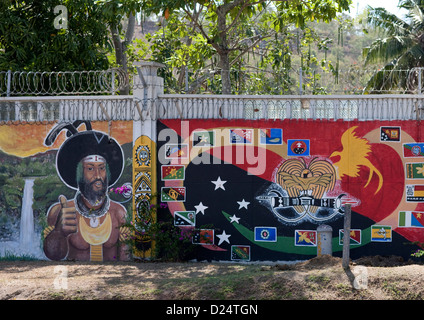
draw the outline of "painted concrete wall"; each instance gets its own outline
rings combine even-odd
[[[123,247],[119,245],[119,239],[129,231],[122,227],[131,211],[132,194],[117,194],[110,192],[110,188],[125,185],[132,187],[132,122],[76,122],[65,124],[25,124],[0,126],[0,178],[2,182],[0,186],[0,255],[12,257],[31,257],[41,259],[62,260],[60,259],[104,261],[125,260],[129,258]]]
[[[424,242],[424,145],[420,123],[415,121],[367,122],[282,120],[264,121],[163,120],[158,123],[158,178],[163,202],[167,202],[176,225],[195,229],[202,247],[197,259],[245,261],[267,260],[278,261],[307,259],[317,255],[317,227],[325,224],[332,228],[332,251],[335,256],[342,256],[344,204],[350,203],[352,207],[351,237],[351,259],[372,255],[398,255],[407,258],[418,248],[410,244],[415,241]]]
[[[119,228],[137,203],[152,194],[156,186],[161,200],[169,205],[165,214],[173,218],[177,227],[194,232],[193,242],[199,245],[196,258],[200,260],[267,261],[305,260],[317,255],[317,228],[325,224],[332,228],[332,253],[341,257],[343,233],[343,204],[350,203],[352,207],[351,258],[372,255],[398,255],[408,258],[417,248],[412,242],[424,242],[424,147],[420,123],[415,121],[314,121],[292,120],[253,121],[237,120],[163,120],[156,123],[157,137],[140,134],[136,136],[133,122],[92,122],[90,131],[84,123],[77,126],[77,132],[65,128],[60,131],[56,124],[0,125],[0,255],[31,256],[41,259],[124,260],[128,258],[116,243],[127,230]],[[107,189],[125,184],[133,188],[133,194],[119,195],[108,192],[98,200],[94,210],[85,210],[78,201],[82,189],[83,165],[78,168],[81,159],[97,163],[95,156],[101,156],[107,166]],[[65,227],[59,227],[60,217],[69,220]],[[101,209],[104,203],[108,210]]]

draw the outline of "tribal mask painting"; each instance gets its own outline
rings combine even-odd
[[[328,161],[314,158],[307,164],[303,158],[298,159],[286,159],[278,169],[275,179],[277,185],[273,185],[266,195],[258,196],[257,199],[271,210],[280,221],[288,223],[293,223],[298,222],[305,218],[309,218],[316,221],[323,221],[328,220],[338,214],[344,212],[342,198],[346,194],[340,194],[337,198],[326,197],[327,193],[334,190],[336,179],[336,172],[334,166]]]

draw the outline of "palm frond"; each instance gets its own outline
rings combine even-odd
[[[382,62],[385,63],[392,60],[397,57],[401,55],[409,49],[413,44],[414,40],[409,37],[391,36],[393,37],[382,38],[384,39],[377,39],[368,47],[363,50],[363,55],[365,58],[365,65]]]
[[[410,77],[410,71],[415,67],[423,67],[424,63],[423,59],[424,55],[424,50],[418,43],[406,51],[396,59],[394,59],[387,64],[380,70],[374,73],[368,82],[364,90],[364,93],[387,93],[403,91],[408,92],[415,89],[414,85],[410,81],[415,79]]]
[[[398,61],[394,60],[379,71],[375,72],[368,82],[364,90],[364,94],[389,93],[395,92],[399,92],[399,89],[404,88],[403,91],[406,91],[407,86],[408,70],[399,70],[395,68]]]
[[[424,26],[424,0],[400,0],[398,7],[408,10],[405,21],[382,8],[373,8],[369,7],[368,20],[369,24],[384,31],[384,37],[377,39],[368,47],[363,49],[363,53],[366,65],[382,61],[385,65],[382,69],[372,75],[364,90],[365,93],[386,93],[403,91],[408,92],[415,89],[410,85],[414,80],[408,71],[416,67],[424,67],[424,41],[422,41]]]
[[[380,29],[384,31],[388,35],[393,35],[404,36],[409,34],[413,31],[412,25],[396,16],[396,15],[389,12],[383,8],[376,8],[368,7],[368,15],[367,22],[372,26]]]
[[[408,65],[411,67],[423,67],[424,65],[424,50],[420,43],[417,43],[417,44],[413,46],[408,50],[410,54],[410,57],[408,57]]]

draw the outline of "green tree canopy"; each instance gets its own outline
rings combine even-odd
[[[372,27],[378,28],[385,32],[383,36],[378,38],[368,47],[363,50],[363,54],[365,58],[365,64],[378,63],[383,63],[384,67],[379,71],[375,73],[368,83],[366,90],[368,92],[390,92],[395,88],[402,88],[406,91],[415,88],[416,77],[412,76],[408,71],[416,67],[424,67],[424,0],[401,0],[398,6],[407,10],[408,12],[404,20],[395,15],[390,13],[383,8],[373,8],[369,7],[368,22]]]
[[[25,71],[48,71],[91,70],[108,69],[107,53],[112,47],[108,34],[108,30],[103,18],[100,6],[95,5],[94,1],[86,0],[68,0],[62,1],[54,0],[36,1],[2,0],[0,4],[0,70]],[[54,8],[59,5],[63,5],[67,8],[68,19],[67,28],[59,29],[55,28],[54,22],[59,14],[54,12]]]
[[[146,0],[143,7],[146,12],[162,13],[166,16],[177,11],[183,11],[192,24],[194,33],[201,34],[208,45],[212,47],[219,57],[218,65],[221,73],[222,87],[222,93],[227,94],[232,92],[230,77],[230,67],[254,46],[258,46],[260,42],[275,35],[279,31],[285,29],[288,24],[295,23],[297,27],[303,27],[307,21],[317,20],[329,21],[335,18],[337,14],[349,9],[350,0],[311,0],[307,1],[297,0],[290,1],[250,0],[227,0],[221,1],[213,0]],[[267,24],[272,27],[273,32],[262,33],[258,27],[248,38],[248,32],[241,33],[245,28],[249,20],[261,15],[257,21],[262,24]],[[259,15],[265,10],[267,14]],[[252,31],[253,27],[246,29]]]

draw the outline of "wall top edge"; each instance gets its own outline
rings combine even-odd
[[[196,94],[159,94],[158,99],[245,99],[256,100],[265,99],[288,100],[346,100],[381,99],[424,99],[424,95],[412,94],[386,94],[364,95],[218,95]],[[84,96],[79,95],[75,96],[24,96],[0,97],[0,102],[5,101],[51,101],[74,100],[105,100],[128,99],[135,99],[140,97],[133,95],[100,95],[89,96],[91,95]]]
[[[308,99],[313,100],[331,100],[338,99],[336,100],[344,99],[342,100],[351,99],[385,99],[389,98],[394,99],[424,99],[424,95],[412,94],[390,94],[356,95],[220,95],[198,94],[161,94],[157,97],[162,99],[173,98],[179,98],[184,99],[188,98],[215,99],[268,99],[291,100],[293,99],[298,100]]]

